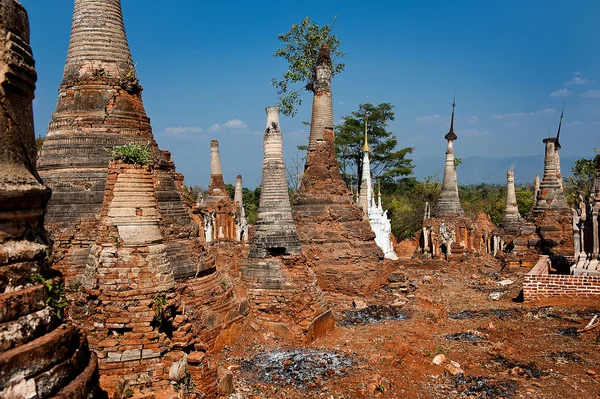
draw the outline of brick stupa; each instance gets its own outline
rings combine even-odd
[[[82,291],[70,295],[75,296],[68,315],[90,334],[90,346],[98,355],[102,387],[114,391],[118,379],[127,379],[131,384],[163,389],[187,379],[208,396],[216,394],[216,367],[209,356],[237,337],[243,326],[243,315],[247,310],[246,299],[238,299],[198,238],[198,226],[184,207],[176,183],[182,181],[182,176],[176,173],[168,152],[159,150],[152,136],[149,120],[144,111],[139,85],[127,45],[119,0],[76,0],[70,46],[58,103],[40,156],[41,173],[57,195],[49,204],[49,214],[54,238],[59,246],[59,265],[68,277],[82,284]],[[151,154],[149,164],[142,166],[113,161],[106,149],[128,143],[147,145]],[[178,373],[186,367],[190,375]]]
[[[241,267],[242,280],[247,288],[252,315],[269,332],[289,342],[309,342],[321,336],[334,327],[333,315],[328,307],[311,266],[302,254],[292,216],[284,163],[282,134],[279,126],[278,107],[267,107],[267,125],[264,136],[264,158],[262,176],[261,194],[255,232],[247,262]]]
[[[337,294],[355,296],[368,295],[381,285],[387,277],[389,263],[383,262],[384,254],[375,242],[375,235],[370,226],[368,221],[363,219],[363,211],[354,204],[340,173],[334,146],[334,140],[331,80],[331,66],[330,50],[325,44],[320,51],[316,67],[316,81],[307,159],[300,187],[293,200],[293,215],[304,254],[317,264],[316,271],[320,286],[331,301],[338,303],[349,303],[345,299],[335,300]]]
[[[96,227],[100,218],[108,172],[107,168],[111,155],[107,150],[119,145],[134,143],[149,146],[158,178],[157,192],[158,210],[161,215],[163,226],[173,239],[166,243],[175,278],[189,277],[196,273],[196,267],[186,254],[187,246],[185,239],[197,235],[197,228],[184,208],[176,186],[174,165],[157,146],[142,102],[141,87],[129,49],[123,21],[120,0],[75,0],[71,37],[62,81],[59,88],[58,100],[38,162],[38,169],[43,180],[54,191],[48,206],[47,224],[55,242],[57,266],[69,280],[81,274],[87,260],[88,249],[97,237]]]
[[[447,142],[444,173],[441,191],[430,215],[426,210],[423,223],[423,227],[416,254],[426,258],[430,257],[450,261],[462,261],[470,254],[494,254],[498,249],[498,240],[494,238],[495,227],[487,215],[477,215],[475,222],[465,215],[460,202],[455,161],[454,143],[458,138],[454,131],[455,108],[456,104],[455,99],[452,104],[452,113],[449,131],[444,137]]]
[[[519,231],[520,227],[523,223],[523,221],[519,212],[517,205],[514,180],[515,179],[513,170],[509,169],[507,172],[507,195],[505,209],[499,227],[503,229],[507,233],[513,233]]]
[[[544,173],[537,192],[535,203],[532,212],[537,234],[540,240],[536,247],[544,254],[559,256],[572,256],[574,252],[572,220],[572,213],[566,201],[563,189],[559,151],[561,149],[560,138],[564,109],[561,113],[556,137],[552,137],[543,139],[545,146]]]
[[[44,227],[44,209],[51,192],[41,181],[35,166],[36,152],[32,107],[36,78],[29,40],[29,26],[26,10],[16,0],[0,0],[0,40],[2,72],[0,76],[0,331],[0,398],[101,398],[102,394],[98,387],[97,361],[95,355],[89,351],[86,338],[72,325],[62,322],[61,307],[52,307],[47,304],[52,295],[45,285],[56,287],[62,283],[60,276],[50,268],[50,246]],[[53,297],[54,303],[64,300],[59,297]]]

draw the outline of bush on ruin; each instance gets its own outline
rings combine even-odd
[[[111,151],[112,156],[114,160],[119,160],[129,164],[146,165],[150,164],[151,158],[149,143],[145,145],[131,143],[119,146],[115,146]]]

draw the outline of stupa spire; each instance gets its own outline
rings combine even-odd
[[[559,122],[556,139],[555,146],[555,147],[558,151],[561,147],[559,139],[560,139],[561,128],[562,126],[562,121],[564,117],[564,108],[566,103],[566,99],[563,103],[563,108],[562,108]]]
[[[454,97],[452,105],[452,113],[449,133],[445,134],[445,138],[448,142],[447,146],[445,166],[441,192],[435,207],[432,213],[433,217],[454,216],[464,216],[464,212],[462,209],[458,192],[458,187],[453,142],[457,137],[454,131],[454,119],[456,102]]]
[[[212,140],[210,143],[210,181],[205,200],[205,204],[215,203],[222,200],[230,200],[226,188],[222,174],[222,170],[220,157],[219,144],[217,140]]]
[[[505,210],[499,226],[510,232],[517,231],[521,222],[521,216],[518,209],[517,204],[514,181],[514,172],[511,168],[507,172],[507,194]]]
[[[279,122],[279,107],[266,107],[267,123],[264,135],[264,155],[261,190],[257,220],[255,226],[255,233],[250,252],[248,257],[255,258],[266,258],[270,253],[299,254],[301,250],[295,224],[292,218],[291,206],[289,198],[283,153],[283,140]]]
[[[96,74],[119,77],[134,73],[134,66],[129,47],[124,25],[120,0],[74,0],[73,22],[63,79],[63,85],[75,79]]]
[[[307,154],[306,169],[309,165],[311,160],[311,155],[316,149],[318,141],[323,140],[326,127],[333,129],[334,124],[333,117],[332,94],[331,86],[332,68],[332,62],[330,54],[331,50],[328,44],[323,43],[320,48],[316,66],[316,80],[314,90],[311,124]]]

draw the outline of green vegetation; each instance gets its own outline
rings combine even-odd
[[[35,283],[40,283],[45,286],[47,292],[46,303],[52,310],[54,316],[59,319],[62,320],[64,316],[64,310],[68,305],[69,303],[66,297],[64,285],[55,281],[54,279],[47,279],[40,274],[31,275],[31,281]]]
[[[405,157],[413,152],[413,148],[397,149],[398,141],[395,134],[388,130],[388,122],[395,120],[394,105],[390,103],[382,103],[378,105],[367,103],[359,105],[359,109],[346,116],[342,117],[343,123],[336,127],[335,146],[342,175],[347,184],[355,182],[362,174],[362,154],[361,150],[364,144],[365,116],[368,115],[368,141],[371,149],[370,158],[371,175],[385,183],[397,182],[402,178],[410,175],[414,168],[412,160]]]
[[[162,325],[163,318],[164,312],[168,304],[168,300],[164,294],[158,296],[153,299],[153,308],[155,312],[158,322]]]
[[[438,176],[430,176],[420,181],[412,177],[403,179],[398,183],[388,183],[382,185],[383,205],[391,218],[392,232],[398,240],[411,238],[421,229],[423,220],[425,204],[428,200],[432,210],[441,190],[441,184]],[[478,212],[483,212],[489,215],[493,223],[497,225],[502,217],[506,202],[506,185],[482,184],[477,185],[459,186],[459,193],[463,209],[468,217],[475,218]],[[528,217],[533,203],[533,185],[525,185],[516,187],[517,205],[522,217]]]
[[[597,175],[596,167],[600,162],[600,155],[596,155],[593,159],[588,159],[584,158],[576,160],[573,169],[572,167],[573,176],[564,179],[565,183],[565,193],[567,201],[571,207],[575,207],[579,202],[587,200],[593,192],[594,188],[594,181]]]
[[[297,111],[297,107],[301,105],[301,93],[297,88],[290,87],[299,83],[305,91],[314,92],[316,79],[315,67],[321,45],[325,43],[330,47],[332,62],[332,77],[341,72],[345,69],[345,65],[336,61],[346,56],[339,51],[339,41],[336,35],[332,33],[336,19],[328,24],[321,27],[315,22],[311,21],[309,17],[305,17],[299,24],[293,24],[288,32],[278,35],[278,39],[284,46],[274,52],[274,57],[281,57],[287,62],[288,68],[281,80],[272,79],[271,84],[276,87],[282,114],[293,117]]]
[[[150,164],[151,160],[151,152],[149,146],[149,142],[145,145],[130,143],[120,146],[116,146],[110,151],[114,160],[120,160],[126,163],[132,164],[145,165]]]

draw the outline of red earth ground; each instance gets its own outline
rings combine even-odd
[[[233,398],[458,398],[600,398],[600,328],[578,333],[576,329],[583,329],[595,314],[600,314],[600,300],[584,302],[554,301],[527,303],[518,301],[524,269],[503,270],[497,263],[473,260],[467,263],[430,267],[431,263],[411,262],[403,270],[408,274],[412,289],[404,293],[396,292],[384,287],[365,300],[367,305],[393,306],[409,315],[408,319],[360,325],[338,326],[334,332],[303,348],[292,348],[250,327],[237,343],[226,348],[216,361],[233,372]],[[266,382],[265,376],[278,372],[283,373],[296,367],[293,360],[287,360],[264,371],[256,367],[254,356],[274,350],[298,349],[302,352],[320,351],[347,356],[353,364],[340,370],[329,370],[297,386],[276,381]],[[467,332],[478,341],[450,340],[445,336]],[[504,291],[498,301],[489,300],[488,295],[494,291]],[[438,366],[431,361],[440,353],[447,359]],[[514,283],[503,287],[497,283],[510,278]],[[339,323],[345,316],[339,311],[335,316]],[[477,313],[455,315],[465,311],[481,311]]]

